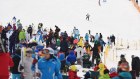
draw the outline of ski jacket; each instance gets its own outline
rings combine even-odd
[[[46,58],[41,58],[38,62],[38,68],[41,72],[42,73],[41,78],[42,79],[55,79],[57,76],[58,79],[62,79],[62,76],[60,72],[60,66],[58,62],[59,61],[54,58],[53,58],[49,60],[44,59]]]
[[[4,76],[9,76],[10,72],[9,74],[9,67],[13,67],[14,65],[13,60],[12,62],[12,58],[11,58],[9,53],[0,53],[0,66],[1,64],[0,68],[0,79],[3,79],[1,77]]]

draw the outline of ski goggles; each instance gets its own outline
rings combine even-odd
[[[45,54],[49,54],[49,50],[47,49],[43,49],[43,53]]]
[[[31,51],[26,51],[26,53],[33,54],[33,52]]]

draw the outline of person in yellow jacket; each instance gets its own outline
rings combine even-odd
[[[23,41],[25,41],[26,37],[25,30],[23,30],[25,29],[21,30],[19,34],[19,38],[20,42]]]
[[[106,68],[104,64],[102,63],[100,63],[99,66],[99,70],[100,76],[103,76],[104,75],[104,71]]]
[[[79,46],[84,47],[84,42],[83,37],[80,37],[80,39],[78,43],[76,44]]]
[[[109,75],[109,71],[110,70],[106,69],[103,71],[104,75],[100,76],[99,79],[111,79]]]

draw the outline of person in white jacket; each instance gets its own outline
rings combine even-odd
[[[75,50],[75,51],[77,54],[77,64],[82,65],[82,57],[86,51],[80,46],[78,46]]]
[[[20,63],[18,68],[19,72],[22,72],[24,79],[33,79],[33,73],[31,69],[32,64],[33,60],[32,55],[33,52],[31,48],[27,48],[26,51],[26,55],[24,59],[23,60],[21,59]]]
[[[26,42],[28,43],[29,42],[31,38],[29,33],[26,31]]]

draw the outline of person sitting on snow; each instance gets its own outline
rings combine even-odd
[[[106,69],[103,71],[104,75],[100,76],[99,79],[110,79],[109,72],[109,71],[110,70]]]
[[[111,68],[110,71],[109,76],[110,74],[110,78],[114,78],[118,76],[117,69],[115,68]]]
[[[85,76],[84,74],[85,78],[83,79],[92,79],[91,76],[91,72],[89,71],[90,72],[86,72]]]
[[[118,72],[119,73],[123,71],[123,70],[128,71],[129,71],[129,67],[130,69],[129,64],[126,60],[124,55],[121,55],[120,57],[121,59],[118,64],[118,70],[117,68]]]
[[[83,63],[83,68],[90,68],[91,66],[90,55],[86,53],[84,53],[82,57]]]
[[[75,63],[71,63],[71,65],[68,72],[69,76],[69,79],[80,79],[77,75],[77,67],[73,64]]]
[[[74,52],[75,51],[70,51],[69,55],[67,57],[67,61],[71,63],[70,64],[77,62],[76,61],[76,56]]]

